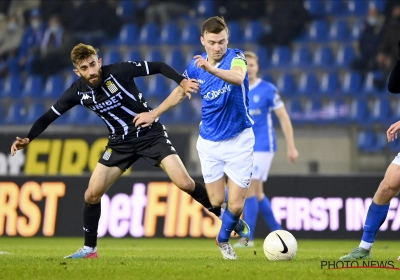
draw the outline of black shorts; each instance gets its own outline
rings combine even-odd
[[[132,137],[128,139],[122,139],[122,137],[118,137],[109,140],[104,152],[98,162],[109,167],[118,166],[121,170],[125,171],[135,162],[142,157],[154,166],[158,166],[161,161],[166,157],[172,154],[178,154],[169,140],[164,126],[159,123],[154,123],[151,129],[146,134],[139,137]]]

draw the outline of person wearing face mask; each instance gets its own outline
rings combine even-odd
[[[37,59],[40,53],[40,47],[46,28],[46,26],[42,19],[41,13],[39,9],[34,9],[30,11],[29,26],[26,28],[23,36],[21,45],[19,50],[18,59],[19,70],[26,71],[30,74],[31,70],[32,62]]]
[[[58,16],[54,15],[48,20],[48,26],[45,31],[42,39],[40,43],[40,57],[36,59],[32,62],[32,73],[46,77],[62,69],[70,64],[68,59],[68,55],[73,44],[72,36],[62,25]]]
[[[23,34],[23,28],[19,25],[17,17],[14,15],[10,15],[7,20],[6,26],[6,30],[4,34],[0,40],[0,74],[5,75],[8,71],[8,64],[11,60],[15,60],[17,53]]]
[[[352,63],[351,67],[352,69],[361,72],[364,76],[367,72],[372,71],[377,69],[377,65],[375,59],[378,49],[379,44],[381,40],[383,33],[383,29],[385,18],[374,5],[369,7],[368,14],[367,18],[364,24],[362,33],[357,43],[357,47],[359,55],[355,59]]]

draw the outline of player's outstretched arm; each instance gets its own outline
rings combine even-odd
[[[284,106],[283,106],[273,111],[277,116],[281,126],[286,141],[287,149],[287,155],[291,163],[295,162],[299,156],[299,154],[296,148],[294,138],[293,127],[291,121],[287,112]]]
[[[231,69],[227,70],[224,70],[213,66],[206,60],[200,55],[194,56],[195,60],[194,65],[198,67],[198,68],[202,68],[206,71],[213,75],[218,77],[228,83],[235,85],[241,85],[244,80],[246,75],[247,69],[246,65],[244,61],[240,59],[234,59],[232,63]]]
[[[160,105],[150,112],[146,112],[138,114],[134,119],[133,122],[137,128],[139,126],[143,127],[147,127],[151,124],[159,117],[165,112],[176,106],[178,104],[184,100],[187,95],[184,89],[181,86],[177,86],[170,94]]]

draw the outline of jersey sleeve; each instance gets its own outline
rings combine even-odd
[[[194,66],[194,61],[192,60],[185,71],[184,70],[183,76],[188,79],[197,79],[197,75],[195,70],[196,70]]]
[[[235,57],[234,55],[231,61],[230,70],[233,67],[238,66],[244,68],[246,71],[247,69],[247,62],[245,58],[244,53],[239,50],[236,50],[235,53]]]
[[[271,100],[272,109],[275,110],[284,106],[284,104],[278,92],[278,90],[275,90],[272,101]]]
[[[149,66],[147,62],[145,61],[127,61],[129,62],[124,62],[118,63],[113,65],[113,67],[118,67],[117,70],[121,79],[123,77],[127,79],[125,80],[130,80],[136,77],[145,76],[150,75]]]
[[[58,116],[60,116],[76,105],[80,104],[80,99],[74,86],[73,84],[69,89],[67,89],[51,108]]]

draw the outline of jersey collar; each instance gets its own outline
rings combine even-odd
[[[261,82],[262,80],[259,78],[257,78],[256,82],[253,84],[249,86],[249,90],[251,90],[258,86]]]

